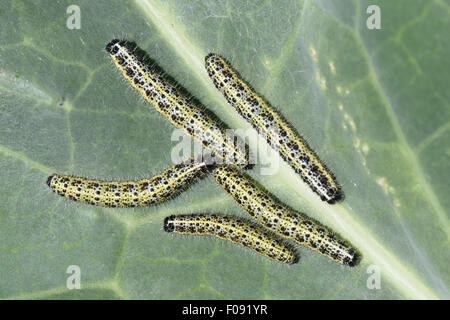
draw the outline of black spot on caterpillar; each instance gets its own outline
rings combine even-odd
[[[182,191],[205,174],[206,163],[202,162],[194,162],[192,158],[184,162],[177,164],[150,178],[133,181],[124,181],[108,182],[104,181],[64,175],[54,174],[48,177],[47,184],[54,192],[62,196],[71,200],[93,205],[107,207],[137,207],[148,206],[168,200]]]
[[[249,164],[249,151],[248,146],[236,137],[228,140],[225,126],[211,113],[206,111],[195,99],[188,97],[187,92],[178,85],[172,84],[173,80],[167,75],[163,76],[163,71],[154,64],[151,68],[138,53],[139,49],[130,43],[116,39],[107,44],[106,50],[118,69],[135,90],[161,114],[165,117],[176,127],[181,129],[194,138],[200,141],[203,147],[213,152],[214,155],[229,164],[245,167]]]
[[[291,264],[297,262],[297,257],[295,251],[287,244],[259,226],[240,219],[229,216],[214,214],[197,214],[193,215],[183,215],[166,217],[164,221],[164,231],[182,234],[199,235],[208,235],[233,242],[239,244],[256,252],[268,258],[281,263]]]
[[[217,89],[222,93],[227,100],[249,123],[265,137],[267,141],[294,170],[309,185],[312,190],[320,196],[322,200],[332,204],[343,198],[343,194],[333,175],[320,160],[307,143],[286,120],[246,83],[224,58],[211,52],[205,59],[205,66],[208,73]]]
[[[222,165],[214,167],[211,172],[216,180],[253,219],[274,233],[308,247],[333,260],[349,266],[354,266],[358,260],[358,255],[356,251],[342,240],[338,238],[328,230],[317,223],[304,217],[290,208],[280,202],[262,188],[247,175],[231,167]]]

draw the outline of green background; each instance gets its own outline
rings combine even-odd
[[[449,68],[450,0],[421,1],[241,1],[165,1],[147,0],[125,1],[6,1],[0,5],[0,298],[173,299],[371,299],[450,298],[448,173],[450,168],[449,127]],[[216,212],[245,216],[244,211],[208,176],[175,199],[155,207],[139,209],[105,209],[72,202],[53,194],[45,184],[46,177],[54,172],[106,179],[145,178],[171,165],[170,152],[177,142],[171,141],[172,127],[134,92],[115,69],[103,48],[113,37],[135,41],[161,67],[232,128],[249,128],[215,88],[203,68],[203,57],[210,51],[218,53],[229,59],[235,68],[291,122],[336,175],[347,197],[341,204],[330,206],[321,202],[283,163],[277,175],[261,176],[258,166],[249,173],[289,205],[337,231],[362,252],[363,259],[355,269],[339,265],[303,247],[297,247],[301,261],[293,266],[279,265],[239,247],[210,238],[185,237],[164,233],[161,222],[169,214]],[[73,3],[81,8],[81,30],[68,30],[66,8]],[[367,30],[368,4],[380,5],[382,30]],[[81,268],[81,290],[66,289],[67,266],[76,265]],[[380,270],[381,289],[366,287],[372,265]]]

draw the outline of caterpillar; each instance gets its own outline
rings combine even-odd
[[[342,240],[337,238],[329,231],[325,228],[310,220],[302,217],[301,215],[278,201],[259,186],[248,176],[233,168],[228,166],[221,165],[213,168],[210,171],[219,185],[221,185],[247,213],[259,223],[276,234],[308,247],[333,260],[349,266],[354,266],[359,258],[357,252]]]
[[[109,182],[65,175],[54,174],[48,177],[47,184],[55,193],[71,200],[77,201],[93,205],[107,207],[137,207],[148,206],[166,201],[182,191],[189,185],[204,175],[206,166],[205,162],[194,162],[193,158],[175,165],[156,175],[151,178],[132,181]]]
[[[342,198],[343,194],[333,175],[312,150],[307,143],[283,117],[274,109],[246,83],[224,58],[214,53],[209,53],[205,59],[205,66],[208,73],[217,89],[222,93],[227,100],[238,112],[242,116],[257,130],[265,137],[267,141],[294,170],[309,186],[314,192],[318,194],[323,201],[333,204]]]
[[[287,244],[283,241],[275,237],[270,233],[257,225],[229,216],[214,214],[196,214],[192,215],[181,215],[177,216],[173,215],[165,218],[164,223],[164,231],[182,234],[199,235],[208,235],[233,242],[239,244],[256,252],[268,258],[281,263],[292,264],[298,261],[295,251]]]
[[[154,68],[149,67],[136,53],[135,48],[128,42],[115,39],[106,45],[106,50],[118,69],[135,90],[161,114],[167,118],[175,127],[179,128],[196,139],[200,140],[203,147],[213,152],[215,156],[225,161],[225,163],[244,167],[249,164],[249,150],[247,145],[238,140],[235,146],[234,139],[228,139],[226,130],[220,122],[216,120],[179,89],[165,78]]]

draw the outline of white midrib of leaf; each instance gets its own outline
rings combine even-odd
[[[305,199],[315,210],[322,220],[344,236],[362,252],[364,258],[380,267],[382,273],[405,297],[415,299],[439,299],[436,293],[418,278],[416,274],[400,261],[385,247],[379,242],[374,234],[352,216],[345,203],[331,206],[321,201],[285,162],[280,159],[280,167],[278,175],[289,188],[300,197]],[[169,13],[159,5],[150,0],[135,0],[136,4],[140,7],[145,17],[150,20],[159,31],[161,35],[186,64],[193,74],[203,83],[205,88],[218,104],[223,105],[232,116],[234,124],[240,128],[251,129],[250,125],[241,118],[238,113],[228,106],[226,101],[213,85],[204,68],[204,57],[207,53],[203,52],[187,37],[183,27],[178,24],[174,16]],[[249,141],[250,147],[254,149],[257,141]]]

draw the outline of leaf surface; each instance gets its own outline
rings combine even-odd
[[[381,8],[382,30],[368,30],[366,25],[368,1],[286,1],[282,4],[274,1],[172,1],[140,0],[132,1],[81,1],[81,30],[66,28],[68,0],[55,3],[7,1],[0,3],[0,243],[0,294],[1,298],[100,299],[366,299],[449,298],[449,220],[448,173],[450,169],[449,118],[449,62],[449,1],[376,1]],[[346,197],[342,203],[331,206],[320,201],[280,159],[279,173],[269,176],[261,175],[258,165],[249,173],[284,202],[335,230],[361,251],[363,259],[356,268],[343,267],[303,247],[298,247],[301,262],[292,266],[281,266],[233,245],[215,239],[175,236],[161,230],[164,217],[171,214],[218,212],[245,217],[244,211],[208,176],[172,201],[155,207],[139,209],[104,209],[71,202],[52,193],[45,184],[46,177],[54,172],[114,180],[150,176],[171,165],[171,149],[179,142],[170,140],[174,128],[128,87],[103,50],[112,38],[122,38],[136,42],[164,70],[232,128],[249,129],[250,125],[238,116],[212,84],[203,67],[204,56],[211,51],[228,58],[245,79],[291,122],[338,178]],[[72,264],[81,268],[81,290],[67,290],[67,269]],[[367,282],[374,269],[381,272],[381,289],[370,289]]]

